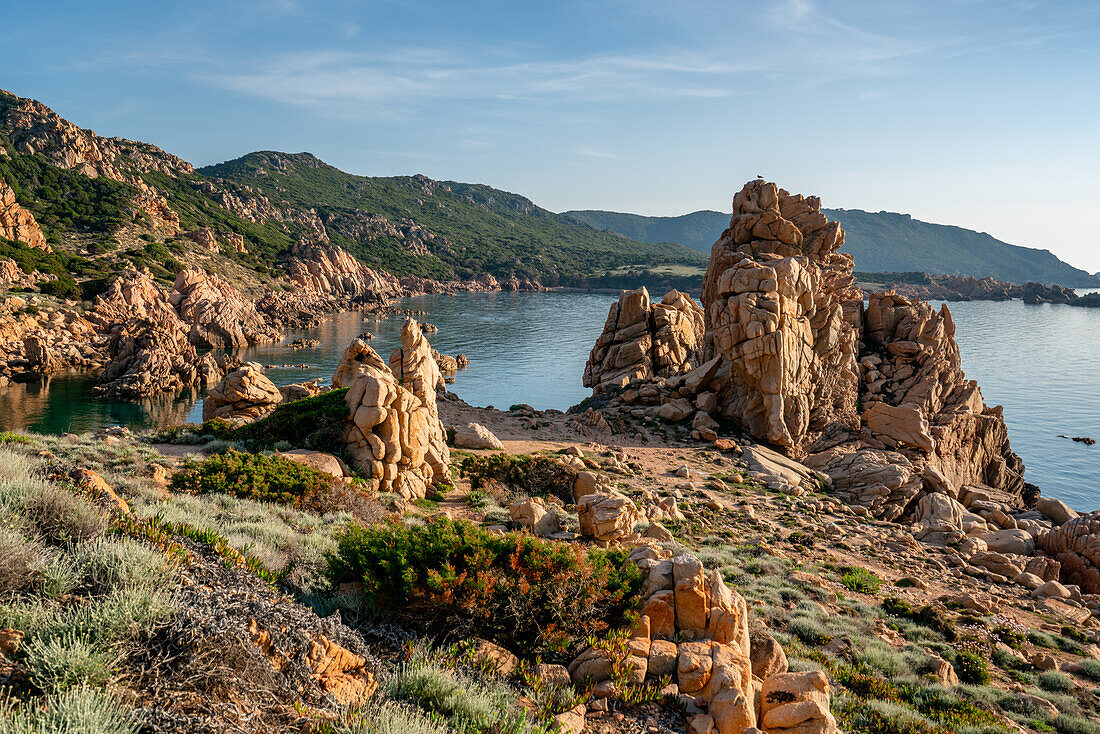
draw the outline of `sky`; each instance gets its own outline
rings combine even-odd
[[[1083,1],[941,0],[858,2],[815,0],[602,0],[481,2],[434,0],[240,0],[82,2],[8,3],[0,30],[0,88],[43,101],[65,117],[100,134],[149,141],[201,167],[257,150],[308,151],[343,170],[364,175],[425,174],[433,178],[483,183],[527,196],[548,210],[601,209],[672,216],[700,209],[730,210],[732,195],[758,174],[794,192],[821,195],[825,207],[906,212],[919,219],[977,229],[1012,243],[1052,250],[1070,264],[1100,272],[1100,2]]]

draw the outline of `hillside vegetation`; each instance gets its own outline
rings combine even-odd
[[[706,259],[688,246],[634,242],[538,207],[527,198],[483,185],[435,181],[421,175],[372,179],[345,173],[307,153],[260,152],[195,171],[190,164],[148,143],[103,137],[62,118],[42,104],[0,90],[0,177],[11,189],[18,204],[32,213],[50,246],[61,255],[40,271],[59,275],[65,296],[78,296],[105,274],[130,266],[148,269],[165,284],[184,266],[196,264],[249,291],[272,284],[297,241],[329,242],[347,250],[368,265],[400,276],[413,275],[443,280],[514,276],[548,285],[577,285],[626,269],[641,271],[664,265],[700,267]],[[40,256],[14,244],[5,253],[23,267]],[[214,239],[195,233],[208,228]]]
[[[1062,261],[1049,251],[1011,245],[988,235],[959,227],[922,222],[906,214],[835,209],[824,211],[829,218],[840,221],[846,233],[845,251],[854,255],[856,270],[876,272],[900,272],[919,271],[928,273],[993,278],[1013,283],[1035,281],[1072,287],[1094,287],[1100,283],[1097,277]],[[613,212],[587,210],[565,212],[564,215],[593,226],[646,242],[676,242],[709,254],[711,247],[729,223],[730,214],[704,210],[676,217],[653,217]]]
[[[699,264],[703,260],[686,246],[647,244],[626,240],[538,207],[528,199],[484,185],[432,180],[424,176],[366,177],[345,173],[307,153],[291,154],[258,151],[238,159],[198,170],[203,176],[260,191],[273,200],[277,198],[294,208],[316,211],[333,242],[349,250],[367,264],[396,273],[468,278],[484,273],[534,278],[553,284],[626,266],[651,266],[666,263]],[[409,220],[434,235],[420,255],[410,250],[405,241],[365,218],[369,215],[381,215],[391,224]],[[361,237],[363,229],[373,230]]]

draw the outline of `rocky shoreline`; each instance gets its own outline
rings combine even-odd
[[[856,273],[859,287],[867,294],[878,288],[888,287],[904,297],[925,300],[939,300],[952,302],[1021,300],[1028,304],[1065,304],[1083,307],[1100,307],[1100,294],[1094,293],[1078,296],[1073,288],[1031,282],[1019,285],[996,280],[990,277],[980,278],[965,276],[931,275],[924,273]]]

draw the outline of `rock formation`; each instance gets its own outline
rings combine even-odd
[[[378,481],[381,490],[395,492],[406,498],[422,498],[431,484],[447,477],[448,451],[436,404],[436,391],[444,386],[428,344],[415,321],[406,320],[402,335],[402,347],[396,351],[388,364],[362,340],[356,340],[346,350],[333,376],[333,386],[349,388],[346,399],[350,414],[346,430],[347,450],[354,463]]]
[[[689,370],[698,363],[703,337],[703,311],[688,295],[675,290],[668,293],[660,303],[652,304],[647,290],[643,287],[637,290],[622,292],[618,302],[611,306],[603,333],[592,350],[584,371],[584,385],[598,391],[607,387],[620,387],[634,380],[644,380],[656,377],[667,377]]]
[[[769,732],[809,732],[815,734],[836,734],[836,723],[829,711],[829,685],[822,672],[789,674],[782,649],[763,629],[750,633],[749,613],[745,600],[726,585],[718,571],[707,571],[697,557],[687,554],[671,557],[667,551],[655,545],[636,545],[629,557],[643,573],[641,619],[629,632],[625,650],[631,683],[668,675],[676,681],[678,693],[706,711],[692,718],[691,731],[712,734],[741,734],[759,725]],[[597,684],[612,677],[613,652],[598,643],[584,650],[567,668],[574,684]]]
[[[717,393],[721,414],[744,425],[753,435],[797,453],[805,448],[811,431],[836,422],[855,427],[858,375],[855,362],[859,306],[845,308],[845,302],[859,303],[860,293],[852,287],[852,256],[836,252],[845,241],[838,223],[826,221],[816,197],[792,196],[760,180],[748,184],[734,198],[731,225],[714,245],[703,288],[703,306],[706,317],[706,359],[719,355],[730,371]]]
[[[227,374],[223,380],[209,390],[203,401],[202,416],[204,422],[215,418],[239,422],[247,422],[265,416],[274,410],[283,400],[283,394],[265,375],[261,366],[255,363],[247,363],[236,370]]]
[[[264,318],[256,309],[253,303],[232,286],[198,268],[188,268],[181,271],[175,279],[174,290],[169,299],[184,323],[190,326],[189,339],[195,346],[201,348],[230,347],[237,348],[259,343],[275,341],[282,338],[282,334],[267,325]]]
[[[977,385],[963,376],[951,313],[890,292],[872,294],[867,307],[854,283],[851,256],[842,252],[844,230],[823,215],[819,198],[791,194],[760,179],[747,184],[734,198],[730,226],[714,245],[702,292],[704,334],[701,342],[672,341],[678,348],[653,350],[659,339],[645,291],[624,292],[612,310],[585,370],[584,384],[598,392],[606,385],[625,386],[621,401],[659,406],[655,415],[673,423],[691,418],[697,437],[717,437],[717,417],[740,425],[755,438],[774,445],[829,478],[836,494],[884,519],[897,519],[921,492],[942,492],[956,498],[966,486],[985,487],[1020,501],[1024,493],[1022,461],[1011,451],[1000,407],[986,407]]]
[[[21,242],[29,246],[51,252],[53,252],[32,213],[17,203],[13,189],[0,177],[0,238]]]
[[[380,301],[399,294],[400,288],[396,280],[387,274],[370,268],[341,248],[326,244],[318,244],[302,241],[295,245],[287,265],[288,276],[291,282],[308,291],[326,295],[345,297],[356,300]]]
[[[115,327],[108,342],[109,361],[103,373],[97,390],[117,399],[136,399],[164,392],[177,392],[187,388],[202,387],[221,377],[217,365],[209,354],[200,357],[188,340],[186,332],[178,321],[160,321],[140,316]]]
[[[1038,547],[1059,562],[1062,580],[1080,586],[1082,591],[1089,594],[1100,594],[1100,511],[1068,519],[1064,524],[1041,535],[1037,542]]]

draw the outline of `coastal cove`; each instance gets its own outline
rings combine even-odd
[[[967,378],[978,380],[988,405],[1003,404],[1014,450],[1025,460],[1027,480],[1041,487],[1044,495],[1061,499],[1082,512],[1100,508],[1100,447],[1089,447],[1059,436],[1100,436],[1100,394],[1095,389],[1096,366],[1100,353],[1094,334],[1100,333],[1100,310],[1007,301],[950,303]],[[554,292],[498,292],[416,296],[395,303],[398,309],[417,312],[416,317],[440,328],[428,336],[434,347],[444,354],[466,353],[471,365],[457,374],[450,388],[471,405],[507,407],[524,402],[538,409],[565,409],[591,394],[580,383],[584,365],[616,294]],[[191,391],[175,398],[135,403],[114,402],[90,395],[95,375],[61,374],[44,383],[13,384],[0,393],[0,429],[19,428],[43,433],[82,432],[116,424],[140,428],[201,421],[201,394]],[[378,317],[350,311],[329,317],[318,328],[289,332],[285,342],[255,346],[240,352],[244,359],[271,366],[265,372],[278,386],[321,378],[327,385],[346,345],[366,330],[375,336],[369,343],[383,356],[399,345],[403,314]],[[320,340],[318,348],[292,349],[288,342],[300,337]]]

